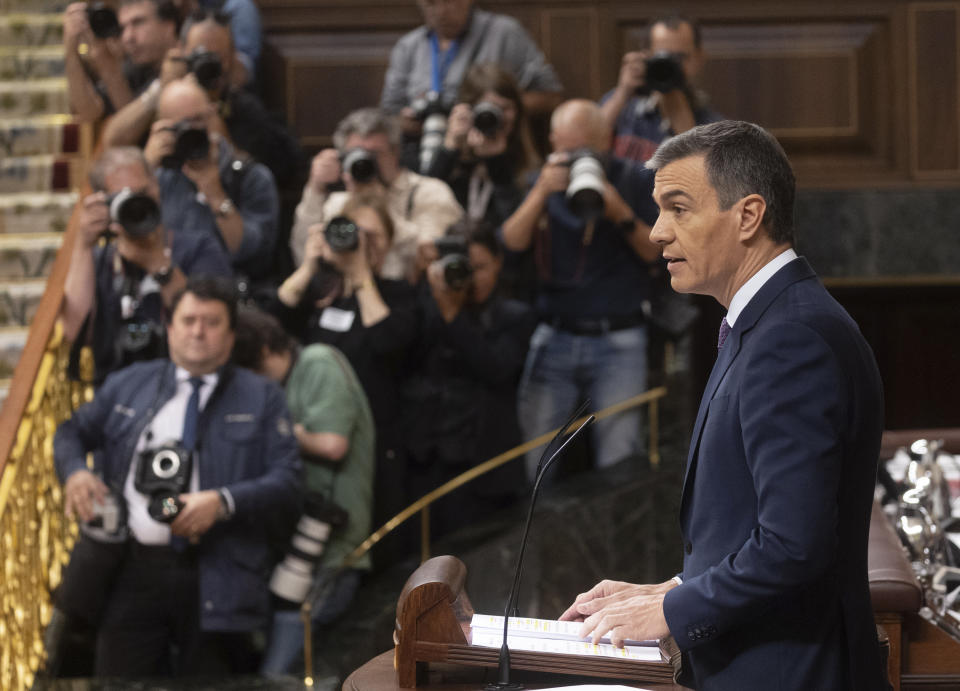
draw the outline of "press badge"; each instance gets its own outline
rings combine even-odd
[[[320,327],[327,330],[344,333],[349,331],[355,319],[355,312],[332,307],[326,307],[320,315],[319,323]]]

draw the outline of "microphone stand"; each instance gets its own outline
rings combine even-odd
[[[502,643],[499,654],[498,669],[498,682],[485,685],[485,691],[517,691],[525,687],[521,684],[510,681],[510,654],[507,640],[510,611],[516,608],[526,544],[540,485],[546,472],[573,440],[587,427],[595,421],[595,416],[591,415],[580,425],[544,463],[543,459],[555,441],[561,437],[570,425],[588,404],[586,400],[571,419],[548,445],[540,461],[519,551],[515,575],[504,613],[504,622]]]

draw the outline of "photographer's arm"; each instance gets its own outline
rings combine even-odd
[[[85,68],[78,49],[81,41],[92,41],[92,35],[86,15],[86,3],[76,2],[69,5],[64,12],[63,34],[64,40],[64,66],[67,83],[68,100],[72,111],[81,122],[90,122],[98,120],[103,114],[105,110],[104,102],[91,80]]]
[[[343,459],[349,449],[349,439],[341,434],[330,432],[310,432],[301,424],[295,424],[293,429],[301,450],[306,454],[319,457],[331,461],[339,461]]]
[[[503,223],[502,230],[504,244],[509,251],[520,252],[527,250],[532,243],[534,230],[546,208],[549,195],[554,192],[565,190],[569,180],[569,169],[565,164],[565,154],[553,154],[544,166],[529,193],[514,213]]]
[[[114,114],[105,124],[101,138],[104,148],[129,145],[138,145],[141,139],[149,130],[155,116],[157,104],[162,87],[158,78],[138,97],[131,100]]]
[[[106,203],[106,196],[99,191],[84,198],[79,216],[78,233],[73,245],[70,264],[65,283],[63,303],[61,309],[61,316],[65,337],[71,342],[76,340],[86,316],[95,308],[96,298],[96,281],[94,255],[94,249],[100,235],[107,229],[109,222],[109,213]]]
[[[601,103],[601,114],[610,131],[614,133],[619,115],[630,99],[644,83],[645,73],[644,52],[634,51],[626,53],[623,57],[617,85],[606,100]]]

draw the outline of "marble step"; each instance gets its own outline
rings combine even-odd
[[[54,13],[44,14],[32,14],[15,13],[0,16],[0,45],[7,46],[61,46],[63,41],[63,15]]]
[[[4,280],[13,282],[47,278],[62,241],[62,234],[48,233],[29,236],[10,235],[0,236],[0,285]]]
[[[68,115],[45,115],[26,118],[0,118],[0,156],[27,156],[47,154],[67,154],[78,153],[80,149],[80,126]]]
[[[64,76],[64,50],[61,44],[52,46],[30,47],[15,46],[9,47],[0,45],[0,80],[30,80]]]
[[[69,112],[69,104],[66,79],[60,77],[25,81],[12,80],[0,81],[0,117],[9,118],[19,118],[46,115],[65,114]]]
[[[69,219],[79,195],[73,192],[64,192],[60,193],[28,193],[0,195],[0,237],[13,234],[32,235],[40,233],[59,233],[66,229]]]
[[[0,327],[29,327],[35,314],[46,287],[46,279],[30,279],[22,281],[0,281]]]
[[[0,0],[0,13],[61,13],[66,7],[71,0]]]
[[[8,380],[12,378],[15,367],[25,346],[29,329],[24,327],[0,328],[0,380]]]
[[[68,191],[82,184],[83,161],[78,157],[46,155],[37,156],[5,157],[0,160],[0,194],[9,194],[29,192],[51,192]]]

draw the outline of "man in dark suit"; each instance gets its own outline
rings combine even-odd
[[[683,574],[663,584],[643,585],[605,581],[579,596],[561,618],[584,620],[583,633],[597,639],[608,634],[615,643],[673,635],[683,654],[683,683],[699,689],[852,690],[885,688],[869,593],[866,567],[869,521],[882,425],[882,387],[873,355],[853,321],[825,290],[806,261],[794,253],[792,223],[795,180],[783,150],[769,133],[750,123],[726,121],[695,128],[664,143],[648,165],[657,171],[654,196],[661,211],[650,238],[662,247],[674,290],[711,295],[729,309],[720,333],[718,357],[704,393],[691,442],[679,513],[685,553]]]

